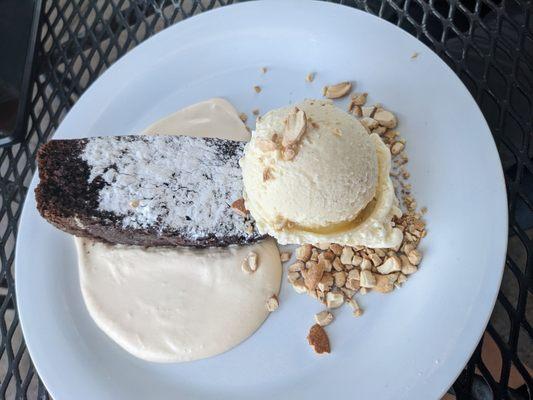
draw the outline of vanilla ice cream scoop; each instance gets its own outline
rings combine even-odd
[[[357,119],[335,106],[330,101],[308,100],[297,105],[271,111],[258,120],[255,132],[240,162],[243,174],[245,205],[255,219],[259,232],[276,237],[281,244],[332,242],[348,245],[364,245],[374,247],[394,247],[401,242],[402,233],[391,226],[392,217],[400,212],[389,175],[390,167],[390,152],[377,135],[370,135]]]

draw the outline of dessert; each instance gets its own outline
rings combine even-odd
[[[172,247],[145,247],[122,245],[115,246],[86,238],[76,238],[78,252],[80,283],[85,304],[91,316],[102,331],[128,352],[142,359],[159,362],[181,362],[199,359],[222,353],[237,345],[255,332],[271,312],[265,306],[279,291],[282,272],[279,253],[275,240],[268,238],[245,246],[212,247],[203,249]],[[152,124],[142,134],[176,135],[181,134],[198,135],[233,140],[248,140],[249,133],[232,105],[224,99],[211,99],[180,110]]]
[[[296,261],[288,266],[287,279],[297,294],[306,293],[325,305],[326,309],[314,315],[316,324],[312,326],[308,338],[309,344],[319,354],[324,350],[316,344],[329,342],[325,329],[318,329],[332,323],[334,317],[333,312],[344,304],[351,306],[353,316],[358,317],[363,314],[363,310],[357,301],[355,295],[364,295],[370,292],[389,293],[403,285],[412,274],[418,271],[418,267],[422,260],[422,253],[418,248],[422,239],[426,236],[426,225],[422,217],[428,210],[424,207],[417,212],[417,204],[411,193],[411,186],[408,182],[410,175],[405,166],[408,160],[405,150],[406,142],[395,129],[397,125],[397,120],[395,115],[378,104],[373,106],[366,106],[368,93],[352,93],[350,100],[348,111],[358,118],[371,136],[378,135],[388,155],[390,177],[404,212],[400,215],[394,215],[390,224],[403,233],[401,242],[392,248],[374,248],[361,245],[347,245],[326,242],[304,243],[295,250]],[[285,257],[282,262],[289,261]]]
[[[243,175],[245,205],[255,220],[259,233],[272,235],[282,244],[319,243],[323,242],[384,248],[396,247],[402,241],[402,232],[392,226],[392,219],[401,215],[390,176],[390,152],[377,134],[369,135],[366,128],[354,117],[336,107],[330,101],[308,100],[294,106],[271,111],[257,121],[255,134],[245,148],[244,155],[240,162]]]
[[[112,243],[151,246],[183,245],[200,247],[250,243],[261,238],[249,217],[238,215],[230,205],[241,196],[242,188],[241,174],[238,164],[244,146],[242,142],[221,139],[168,136],[123,136],[70,140],[53,140],[40,149],[38,157],[40,183],[36,190],[37,206],[42,216],[59,228],[78,236],[88,237]]]
[[[308,293],[326,306],[316,314],[307,338],[312,348],[319,354],[331,352],[326,327],[333,323],[337,310],[347,303],[357,318],[364,313],[355,296],[373,292],[388,293],[401,286],[417,270],[423,256],[418,246],[427,231],[407,180],[405,142],[396,131],[396,115],[379,105],[366,105],[368,93],[352,93],[348,113],[334,106],[332,99],[347,97],[355,86],[350,81],[324,87],[325,100],[307,100],[294,106],[274,110],[257,119],[256,130],[248,144],[218,138],[246,140],[250,137],[243,124],[249,119],[220,98],[190,106],[150,126],[144,133],[155,136],[98,138],[51,142],[41,150],[39,161],[41,183],[36,192],[40,213],[60,228],[85,238],[77,238],[81,286],[86,306],[98,326],[127,351],[143,359],[162,362],[195,360],[224,352],[249,336],[280,304],[278,296],[282,262],[289,262],[292,252],[279,252],[273,239],[260,240],[270,234],[281,244],[298,244],[296,259],[288,268],[287,278],[297,293]],[[156,136],[178,133],[211,138]],[[219,125],[210,119],[212,111],[225,123]]]

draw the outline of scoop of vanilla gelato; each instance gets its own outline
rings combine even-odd
[[[371,247],[394,247],[402,241],[402,232],[392,227],[391,221],[394,216],[401,214],[389,175],[391,160],[390,152],[377,135],[369,135],[366,129],[356,118],[333,105],[331,101],[307,100],[298,105],[272,110],[257,121],[256,129],[240,162],[243,174],[245,204],[253,217],[260,233],[274,236],[281,244],[291,244],[331,242],[347,245],[363,245]],[[296,112],[305,113],[305,125],[294,123]]]

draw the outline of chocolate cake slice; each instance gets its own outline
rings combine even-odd
[[[238,215],[230,205],[242,196],[242,178],[238,161],[243,153],[244,143],[221,139],[178,136],[119,136],[69,140],[54,140],[42,146],[38,153],[39,183],[35,191],[38,209],[43,217],[58,228],[75,235],[112,243],[148,246],[172,246],[177,245],[202,247],[249,243],[261,239],[250,216]]]

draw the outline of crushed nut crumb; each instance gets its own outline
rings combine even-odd
[[[285,262],[289,261],[291,257],[291,253],[289,252],[281,252],[280,254],[280,258],[281,262]]]
[[[328,308],[337,308],[341,306],[344,302],[344,296],[342,292],[333,292],[331,291],[327,293],[326,298],[326,304]]]
[[[378,122],[374,119],[370,117],[363,117],[360,121],[367,129],[371,130],[376,128],[379,126]]]
[[[318,260],[318,254],[319,254],[317,249],[315,248],[313,248],[311,253],[311,257],[310,260],[317,262]]]
[[[245,257],[241,264],[241,267],[242,271],[248,274],[254,273],[257,269],[258,267],[257,254],[254,252],[250,252],[247,257]]]
[[[296,258],[304,262],[309,261],[312,253],[312,245],[308,244],[305,244],[301,246],[296,250]]]
[[[329,249],[330,245],[330,243],[318,243],[314,246],[321,250],[325,250],[324,251]]]
[[[373,273],[369,270],[364,270],[360,272],[360,283],[361,287],[366,288],[371,288],[375,287],[376,283],[376,279]]]
[[[395,256],[388,257],[382,265],[378,266],[377,270],[381,274],[387,274],[399,271],[401,270],[401,262],[400,258],[394,255]]]
[[[273,179],[272,168],[270,167],[266,167],[263,171],[263,182],[266,182],[272,179]]]
[[[354,254],[353,249],[350,247],[344,247],[344,248],[342,251],[340,258],[340,262],[343,264],[351,264]]]
[[[289,161],[293,160],[296,155],[296,153],[294,149],[289,147],[290,148],[286,148],[282,149],[282,159],[285,161]]]
[[[330,245],[330,249],[336,256],[340,256],[344,248],[344,247],[338,244],[333,243],[333,244]]]
[[[376,110],[376,107],[374,106],[364,106],[366,107],[361,107],[362,115],[363,117],[367,118],[371,118]]]
[[[330,353],[330,346],[329,339],[323,327],[318,324],[316,324],[311,327],[307,337],[308,341],[310,345],[314,350],[317,354]]]
[[[304,271],[302,271],[304,280],[306,287],[310,290],[314,289],[320,281],[325,270],[323,262],[308,261],[306,264],[307,269]]]
[[[365,258],[361,261],[360,267],[362,271],[369,270],[372,268],[372,263],[369,259]]]
[[[363,93],[356,93],[352,94],[351,99],[351,104],[353,104],[355,106],[364,106],[367,100],[367,98],[368,94],[365,92]]]
[[[395,128],[397,124],[397,122],[396,118],[393,113],[387,110],[382,109],[378,109],[374,114],[373,118],[383,127],[390,128]]]
[[[304,280],[300,278],[301,279],[296,280],[292,285],[294,290],[299,294],[306,293],[307,291],[307,289],[305,285]]]
[[[316,323],[323,327],[328,325],[333,321],[334,317],[332,313],[326,310],[325,310],[315,314],[315,319]]]
[[[416,249],[412,249],[407,255],[408,258],[411,263],[412,264],[416,266],[420,264],[422,257],[422,255],[420,251]]]
[[[346,302],[352,307],[353,311],[353,315],[357,317],[361,316],[363,312],[363,311],[357,302],[354,298],[351,298]]]
[[[242,198],[238,198],[240,199],[235,200],[231,205],[232,210],[236,213],[244,217],[248,216],[249,211],[247,210],[245,206],[244,199]]]
[[[391,147],[391,152],[393,155],[397,155],[401,153],[404,149],[405,145],[401,142],[395,142]]]
[[[301,278],[301,274],[298,272],[288,272],[287,277],[288,282],[292,284],[294,284],[297,280]]]
[[[288,269],[289,272],[297,272],[301,271],[305,268],[305,264],[301,261],[298,261],[293,264],[290,265]]]
[[[352,114],[353,114],[357,117],[362,117],[362,111],[361,106],[359,106],[355,105],[351,110]]]
[[[375,267],[381,265],[382,261],[380,257],[375,253],[373,255],[372,253],[369,257]]]
[[[379,292],[383,293],[387,293],[391,292],[394,288],[393,282],[390,282],[388,276],[384,275],[375,275],[376,281],[375,285],[373,289]]]
[[[257,148],[263,152],[268,152],[276,150],[278,148],[276,143],[273,141],[269,139],[261,138],[257,138],[255,141]]]
[[[333,85],[325,86],[323,90],[323,95],[330,99],[336,99],[341,98],[347,95],[351,91],[352,87],[352,83],[347,81],[343,82]]]
[[[325,271],[321,279],[317,284],[317,288],[323,292],[326,292],[330,290],[334,283],[334,279],[332,274],[329,272]]]
[[[282,142],[282,146],[286,148],[296,145],[300,141],[302,137],[305,133],[307,126],[307,120],[305,112],[295,107],[288,115],[286,120],[285,129],[283,133]]]
[[[272,312],[278,309],[279,305],[279,302],[278,297],[274,294],[267,300],[266,305],[266,307],[269,312]]]

